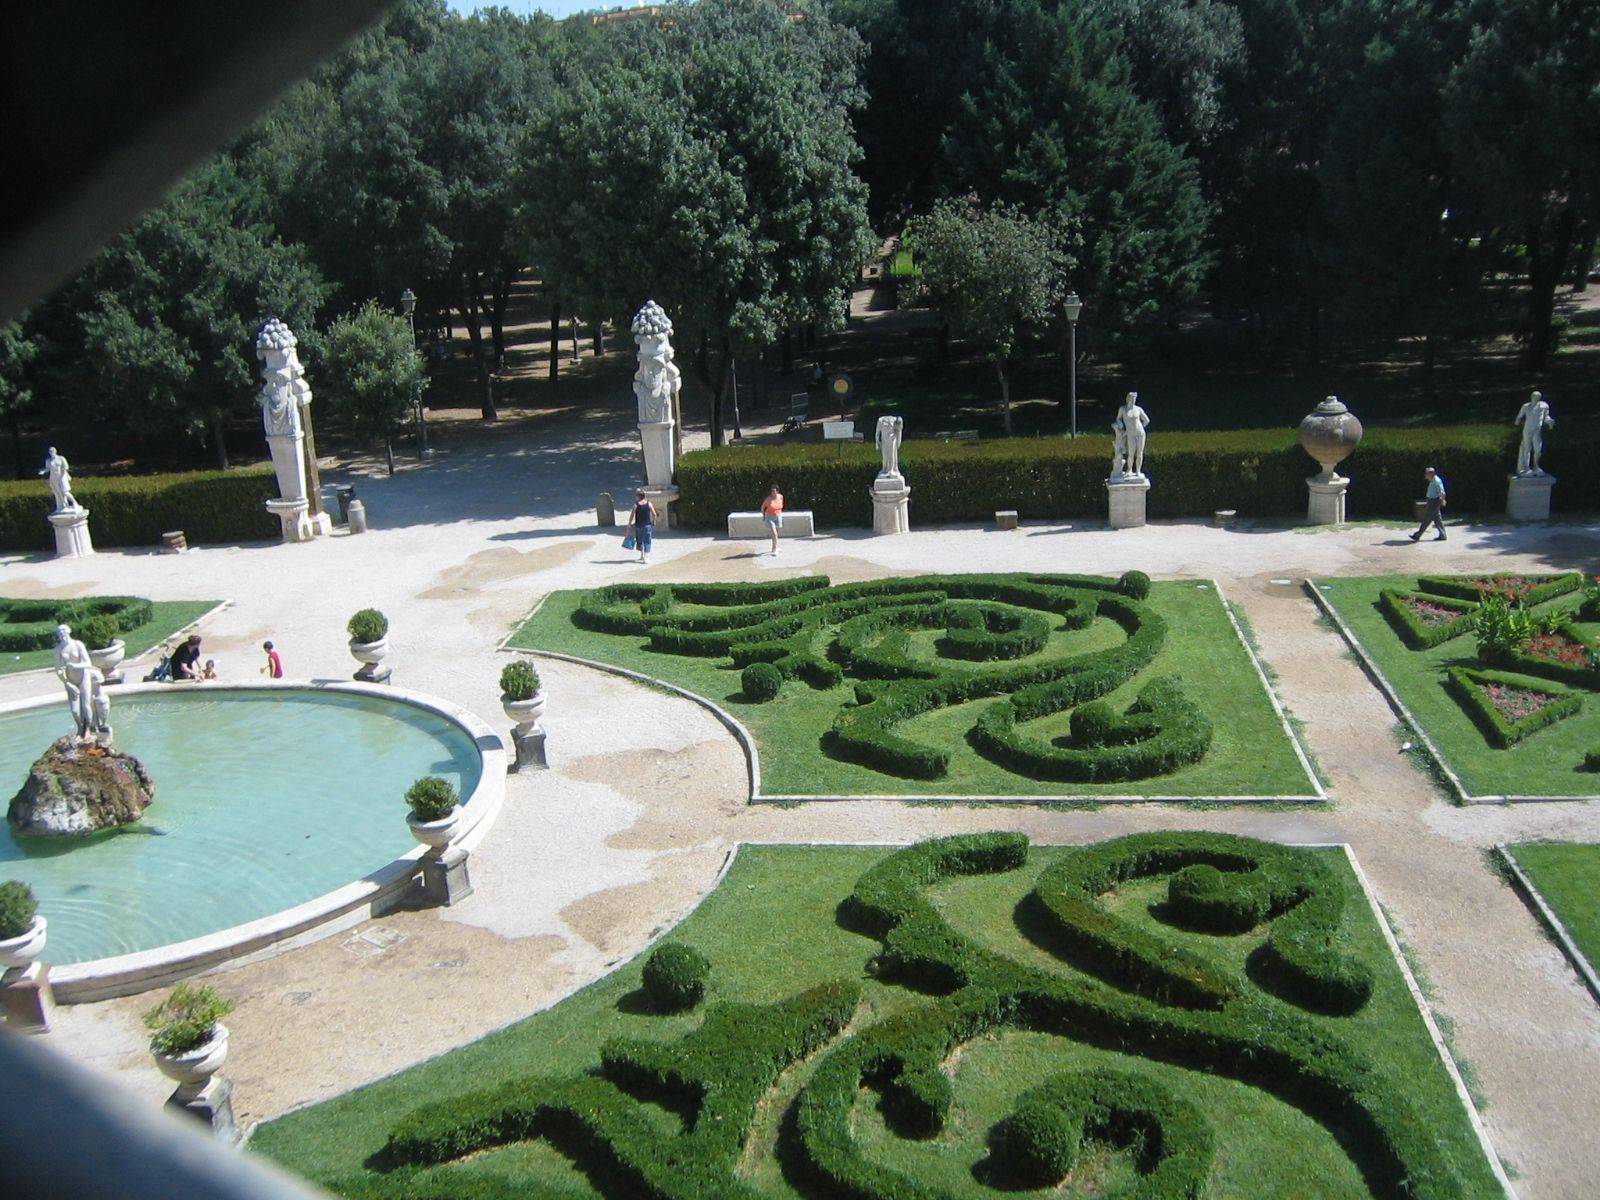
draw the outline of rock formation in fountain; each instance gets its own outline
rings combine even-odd
[[[69,736],[58,739],[33,765],[25,783],[9,804],[7,818],[17,836],[83,836],[139,820],[154,797],[155,784],[145,767],[131,755],[93,745],[81,745],[75,737]]]

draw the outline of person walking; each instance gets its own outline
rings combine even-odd
[[[1445,483],[1432,466],[1424,469],[1424,475],[1427,482],[1426,491],[1426,513],[1417,530],[1409,536],[1412,542],[1418,542],[1430,524],[1438,531],[1435,540],[1446,540],[1447,536],[1442,520],[1441,513],[1447,502]]]
[[[771,543],[770,555],[775,556],[779,553],[779,538],[782,525],[784,498],[777,484],[772,483],[761,507],[762,516],[769,532]]]
[[[653,525],[657,515],[653,503],[647,499],[643,488],[636,491],[636,499],[631,512],[628,527],[639,554],[638,562],[648,564],[648,556],[653,544]]]
[[[266,664],[261,670],[271,679],[283,679],[283,669],[280,656],[275,650],[273,642],[269,640],[263,643],[263,649],[266,659]]]

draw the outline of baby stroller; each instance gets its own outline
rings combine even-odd
[[[170,653],[163,653],[152,671],[142,678],[147,682],[172,682],[172,670]]]

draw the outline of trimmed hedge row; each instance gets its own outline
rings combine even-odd
[[[1529,716],[1509,722],[1496,708],[1484,690],[1485,685],[1496,684],[1529,691],[1536,690],[1524,675],[1523,661],[1540,662],[1524,655],[1516,656],[1518,674],[1458,667],[1446,668],[1447,686],[1491,744],[1500,748],[1508,748],[1532,734],[1580,711],[1583,699],[1574,693],[1561,696]]]
[[[1137,780],[1171,772],[1200,760],[1209,748],[1213,733],[1211,722],[1197,705],[1188,699],[1176,678],[1164,675],[1145,684],[1125,715],[1108,721],[1097,709],[1091,716],[1073,723],[1075,745],[1065,746],[1019,731],[1016,723],[1030,715],[1043,715],[1070,706],[1075,689],[1058,683],[1032,688],[990,707],[980,717],[972,733],[973,746],[988,757],[1014,771],[1035,779],[1096,782]],[[1081,724],[1087,736],[1078,736]]]
[[[914,488],[913,518],[924,526],[991,520],[996,508],[1015,508],[1022,519],[1102,516],[1106,513],[1105,479],[1112,439],[1098,435],[1077,438],[992,439],[973,442],[906,441],[899,460]],[[870,525],[871,507],[867,494],[880,462],[872,447],[807,443],[734,446],[690,452],[679,463],[679,519],[689,528],[724,528],[728,512],[748,509],[773,481],[781,485],[790,508],[812,510],[819,528]],[[1248,517],[1304,516],[1307,500],[1305,479],[1317,470],[1290,430],[1177,431],[1152,437],[1145,464],[1155,483],[1148,500],[1151,517],[1208,517],[1217,509],[1233,509]],[[1454,512],[1504,512],[1508,467],[1514,459],[1514,432],[1507,426],[1467,425],[1418,429],[1372,428],[1342,470],[1353,478],[1348,501],[1352,518],[1410,516],[1412,502],[1421,497],[1423,467],[1436,464],[1448,480]],[[1600,436],[1566,436],[1561,447],[1563,487],[1558,494],[1572,508],[1582,507],[1595,492]]]
[[[1056,1185],[1077,1165],[1086,1137],[1140,1151],[1142,1178],[1126,1195],[1132,1200],[1198,1196],[1207,1180],[1215,1148],[1210,1125],[1195,1106],[1151,1078],[1102,1069],[1056,1076],[1021,1097],[1013,1114],[1000,1126],[996,1162],[1014,1181],[1037,1188]]]
[[[1570,621],[1560,619],[1554,623],[1553,631],[1584,646],[1588,652],[1590,665],[1554,661],[1519,650],[1492,651],[1487,654],[1480,648],[1480,658],[1490,667],[1551,680],[1559,683],[1592,691],[1600,691],[1600,666],[1592,665],[1600,662],[1600,648],[1578,631]]]
[[[106,596],[66,600],[22,600],[0,599],[0,651],[25,652],[52,648],[55,643],[56,626],[64,623],[76,628],[95,618],[107,618],[114,621],[118,633],[126,633],[153,620],[154,612],[151,600],[132,596]]]
[[[1165,963],[1185,962],[1185,973],[1226,986],[1214,1007],[1181,1008],[1084,978],[1042,972],[976,945],[950,928],[924,895],[927,886],[950,875],[1004,869],[1026,851],[1026,841],[1012,834],[940,839],[893,855],[862,876],[848,914],[882,938],[881,970],[945,992],[943,997],[875,1024],[827,1051],[797,1100],[794,1122],[801,1164],[824,1193],[854,1200],[934,1200],[942,1194],[862,1154],[851,1123],[862,1086],[875,1086],[898,1127],[926,1136],[941,1130],[954,1097],[940,1066],[956,1048],[982,1034],[1010,1027],[1055,1034],[1230,1077],[1257,1086],[1335,1126],[1362,1162],[1363,1173],[1377,1195],[1402,1200],[1453,1200],[1462,1190],[1453,1168],[1396,1084],[1349,1044],[1268,997],[1247,989],[1224,969],[1162,942]],[[1231,864],[1273,863],[1285,878],[1300,870],[1311,879],[1297,905],[1276,908],[1278,925],[1312,901],[1324,906],[1314,920],[1304,918],[1294,942],[1317,950],[1325,965],[1337,960],[1316,936],[1343,902],[1343,886],[1308,853],[1216,834],[1156,834],[1118,840],[1075,853],[1047,871],[1034,895],[1037,900],[1049,880],[1071,874],[1085,885],[1132,862],[1180,867],[1209,859]],[[1117,946],[1127,928],[1091,901],[1081,914]],[[1146,1174],[1139,1193],[1152,1199],[1193,1195],[1184,1180],[1157,1187]],[[1085,970],[1105,969],[1126,985],[1113,951],[1112,960],[1074,958]]]
[[[1535,584],[1520,601],[1525,607],[1533,607],[1578,589],[1584,582],[1583,574],[1576,572],[1543,575],[1425,576],[1418,579],[1418,590],[1436,595],[1475,602],[1480,600],[1485,590],[1495,591],[1497,583],[1511,579],[1519,579]]]
[[[89,527],[93,541],[102,546],[160,545],[163,532],[182,529],[191,544],[265,540],[279,536],[279,522],[263,507],[266,500],[277,496],[275,474],[266,466],[233,471],[213,471],[143,476],[75,478],[73,494],[90,512]],[[53,547],[53,535],[46,518],[52,506],[50,491],[43,482],[0,482],[0,550],[44,551]]]
[[[1443,595],[1429,595],[1383,588],[1379,597],[1379,606],[1408,647],[1414,650],[1431,649],[1468,631],[1478,607],[1476,603]],[[1423,622],[1410,608],[1406,601],[1419,598],[1461,614],[1456,618],[1438,625],[1431,626]]]

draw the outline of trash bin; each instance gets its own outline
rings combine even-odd
[[[599,494],[596,508],[597,520],[597,525],[602,528],[610,528],[615,526],[615,507],[612,495],[606,491]]]
[[[350,506],[355,496],[355,487],[351,485],[342,485],[335,488],[339,512],[339,523],[349,525],[349,512]]]

